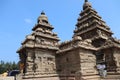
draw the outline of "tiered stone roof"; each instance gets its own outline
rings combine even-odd
[[[56,50],[58,50],[57,43],[58,45],[59,38],[58,38],[56,33],[52,32],[52,31],[54,28],[50,24],[47,17],[43,11],[40,16],[38,18],[37,24],[34,26],[32,30],[33,30],[32,34],[26,36],[26,39],[22,42],[22,46],[21,47],[17,52],[20,52],[26,48],[46,48]]]
[[[78,19],[78,21],[76,25],[76,29],[74,31],[75,35],[74,33],[74,36],[78,36],[78,35],[82,37],[82,35],[87,33],[91,31],[92,30],[98,29],[98,31],[103,31],[107,33],[107,35],[108,33],[110,37],[112,34],[111,30],[110,29],[106,24],[105,21],[102,20],[102,19],[92,7],[91,3],[87,1],[86,1],[83,6],[83,11],[81,11],[80,16]]]
[[[83,9],[80,14],[80,18],[79,16],[78,21],[76,25],[76,29],[74,31],[73,39],[69,41],[62,42],[59,46],[60,51],[59,49],[58,53],[74,49],[80,47],[86,49],[97,50],[113,47],[118,47],[119,49],[120,45],[120,41],[113,38],[112,35],[113,34],[109,27],[109,26],[106,25],[105,21],[103,21],[101,17],[98,15],[97,11],[93,9],[91,4],[92,3],[88,2],[88,0],[85,0],[85,3],[83,5]],[[100,46],[93,45],[95,44],[93,43],[100,44]]]

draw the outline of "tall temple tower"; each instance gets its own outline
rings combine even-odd
[[[91,41],[92,46],[97,50],[94,53],[96,57],[96,65],[102,63],[106,63],[107,70],[108,74],[111,73],[116,73],[116,74],[120,73],[120,58],[119,60],[120,56],[120,40],[116,40],[118,39],[112,37],[113,34],[109,27],[106,25],[105,21],[103,21],[101,17],[97,14],[97,11],[93,9],[91,3],[86,0],[85,1],[83,5],[83,9],[80,14],[80,18],[79,16],[78,21],[76,25],[76,29],[74,30],[74,34],[73,38],[77,36],[79,36],[84,40],[91,40]]]
[[[83,6],[83,11],[81,11],[80,16],[78,19],[78,21],[76,25],[77,26],[75,30],[74,31],[75,35],[74,33],[74,36],[81,36],[83,40],[84,39],[90,39],[92,40],[92,44],[96,47],[99,47],[104,44],[105,40],[106,40],[111,37],[113,33],[110,31],[110,29],[105,23],[102,19],[92,7],[91,3],[86,0],[85,1],[85,2]]]
[[[112,37],[112,32],[110,29],[98,14],[96,10],[93,9],[91,3],[86,0],[85,1],[83,5],[83,8],[77,21],[76,27],[74,31],[73,39],[69,41],[65,42],[62,43],[59,47],[59,51],[57,51],[57,57],[56,57],[58,65],[57,66],[58,72],[60,76],[60,79],[67,80],[100,80],[100,76],[98,71],[96,67],[96,65],[101,64],[105,64],[106,68],[107,68],[107,72],[109,76],[113,75],[117,75],[116,76],[120,74],[120,40],[118,40]],[[115,79],[115,78],[112,80],[120,79],[120,75],[119,77]],[[112,78],[107,78],[110,79]]]
[[[47,17],[43,11],[39,17],[38,16],[37,24],[33,27],[33,31],[30,35],[26,36],[26,38],[23,42],[21,47],[17,52],[19,53],[20,59],[20,65],[21,73],[23,73],[22,78],[24,80],[101,80],[101,77],[97,68],[95,67],[99,64],[105,64],[105,65],[107,69],[107,76],[104,80],[109,79],[116,80],[120,79],[120,40],[117,39],[112,37],[112,32],[110,29],[98,14],[96,10],[93,9],[91,3],[86,0],[85,0],[83,5],[83,9],[80,14],[79,18],[77,20],[76,29],[75,27],[74,34],[71,40],[63,42],[59,44],[58,45],[59,39],[56,34],[51,31],[54,29],[50,24]]]
[[[50,76],[55,76],[56,72],[56,68],[55,57],[56,51],[59,49],[57,45],[58,45],[59,37],[58,39],[57,34],[52,32],[53,28],[48,21],[48,19],[44,12],[42,12],[40,16],[38,18],[37,23],[33,28],[33,33],[29,35],[27,35],[25,40],[23,41],[22,46],[17,52],[19,53],[20,57],[20,63],[22,66],[23,72],[25,76],[23,78],[31,80],[32,76],[33,77],[37,79],[39,76],[39,78],[44,76],[45,77],[47,78],[49,76],[49,78],[51,78]],[[49,73],[50,75],[48,75]],[[48,78],[47,80],[49,80]]]

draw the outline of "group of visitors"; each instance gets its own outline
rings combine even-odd
[[[107,71],[105,63],[101,63],[97,65],[97,68],[101,77],[105,78],[107,75]]]

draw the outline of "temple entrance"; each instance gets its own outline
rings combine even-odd
[[[114,60],[113,55],[112,53],[106,53],[105,56],[106,64],[107,68],[107,72],[116,72],[116,68],[117,68]]]
[[[115,63],[112,51],[112,49],[110,50],[111,49],[107,50],[104,50],[104,53],[103,51],[99,51],[96,55],[96,60],[97,60],[96,64],[100,64],[104,63],[106,66],[107,72],[116,72],[116,68],[117,68]]]
[[[19,62],[20,71],[21,73],[25,73],[26,72],[25,68],[26,64],[26,56],[27,58],[26,54],[20,54],[20,64]]]
[[[105,62],[105,60],[104,56],[105,56],[103,52],[101,51],[100,51],[96,53],[96,61],[97,59],[96,64],[100,64],[104,62]]]

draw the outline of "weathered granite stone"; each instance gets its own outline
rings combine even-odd
[[[25,40],[22,42],[22,46],[19,48],[17,52],[19,53],[20,59],[20,64],[23,64],[21,68],[20,68],[23,75],[22,78],[24,80],[75,80],[100,80],[100,76],[96,67],[97,63],[98,64],[104,63],[106,65],[107,69],[107,73],[109,73],[115,75],[120,74],[120,40],[118,40],[112,37],[112,33],[110,29],[105,23],[102,19],[92,7],[92,5],[87,1],[89,0],[85,0],[85,2],[83,6],[83,10],[81,11],[80,16],[78,19],[72,40],[61,42],[63,43],[58,43],[59,39],[56,33],[52,32],[53,28],[50,24],[47,17],[43,11],[40,16],[38,18],[37,24],[32,28],[33,32],[29,35],[27,35]]]

